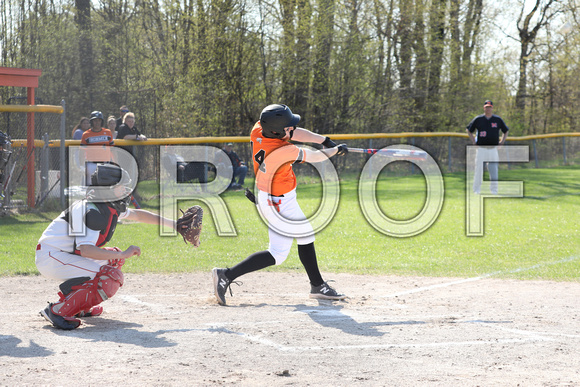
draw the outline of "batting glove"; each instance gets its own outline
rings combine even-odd
[[[247,188],[245,190],[245,195],[252,203],[257,204],[256,201],[256,199],[254,193]]]
[[[336,146],[338,150],[336,154],[337,155],[341,156],[342,155],[346,155],[348,153],[348,149],[346,145],[347,144],[341,144]]]

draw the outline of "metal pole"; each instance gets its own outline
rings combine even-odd
[[[35,135],[35,117],[34,112],[28,112],[27,115],[27,188],[27,203],[29,208],[35,208],[35,147],[34,143]],[[27,87],[27,105],[35,105],[35,99],[34,95],[35,91],[35,87]]]
[[[372,175],[372,155],[369,161],[369,179]],[[369,149],[372,149],[372,139],[373,138],[369,139]]]
[[[413,163],[411,163],[411,174],[415,174],[415,164]],[[415,145],[415,137],[412,137],[411,139],[411,143],[414,147]]]
[[[534,138],[533,143],[533,147],[535,162],[535,168],[538,168],[538,160],[536,146],[536,141]]]
[[[448,140],[448,171],[449,173],[452,172],[452,156],[451,158],[452,152],[452,148],[451,137],[449,137]]]
[[[48,193],[49,179],[48,173],[49,157],[49,149],[48,145],[49,141],[49,137],[46,132],[43,136],[44,145],[43,145],[41,153],[40,180],[40,198],[44,197]]]
[[[61,104],[63,108],[63,112],[61,113],[60,136],[60,199],[61,209],[65,210],[65,197],[64,193],[65,187],[65,182],[67,181],[66,166],[65,136],[65,113],[66,109],[65,104],[65,99],[61,99]]]
[[[564,165],[567,165],[566,145],[566,137],[562,137],[563,151],[563,157]]]

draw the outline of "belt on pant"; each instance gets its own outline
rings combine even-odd
[[[37,252],[39,250],[41,250],[41,244],[37,244],[36,248]]]

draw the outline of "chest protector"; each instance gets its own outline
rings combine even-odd
[[[96,244],[97,247],[102,247],[111,239],[115,231],[119,214],[117,210],[107,205],[107,203],[93,203],[98,209],[90,209],[85,216],[85,223],[88,228],[99,232],[99,237]]]
[[[84,219],[85,225],[92,230],[99,231],[99,236],[95,246],[99,247],[104,246],[112,237],[115,231],[118,220],[119,212],[116,208],[111,207],[108,203],[95,203],[91,202],[89,205],[97,208],[90,208],[87,212]],[[68,222],[71,213],[67,210],[63,218]],[[75,243],[74,253],[80,255],[80,251],[77,249]]]

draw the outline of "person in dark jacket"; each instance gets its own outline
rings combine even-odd
[[[247,174],[248,168],[246,165],[234,151],[233,148],[233,143],[227,143],[223,149],[230,159],[232,164],[233,170],[233,174],[232,181],[228,189],[240,189],[244,184],[245,178]],[[237,177],[237,182],[235,181]]]

